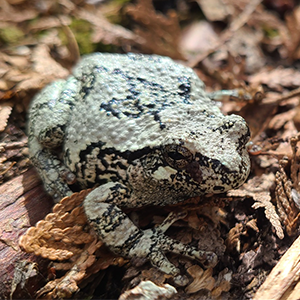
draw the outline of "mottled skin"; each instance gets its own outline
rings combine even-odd
[[[164,256],[164,252],[170,251],[198,259],[205,265],[214,265],[217,260],[215,254],[184,245],[162,234],[174,221],[183,216],[171,216],[160,227],[143,231],[136,227],[126,215],[121,211],[119,207],[139,207],[147,205],[166,205],[181,202],[191,197],[211,193],[219,193],[240,186],[248,177],[250,162],[245,146],[249,137],[249,130],[244,120],[237,115],[224,116],[215,104],[206,96],[203,83],[191,69],[176,63],[166,57],[131,54],[125,55],[96,53],[83,58],[68,79],[55,82],[46,87],[32,102],[29,117],[29,140],[30,156],[44,182],[46,190],[57,199],[71,193],[68,185],[76,180],[84,188],[100,185],[88,195],[84,202],[84,206],[88,219],[103,241],[115,252],[128,257],[148,257],[152,263],[164,272],[175,275],[179,272]]]

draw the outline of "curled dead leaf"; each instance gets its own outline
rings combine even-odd
[[[218,275],[217,279],[211,276],[213,271],[211,268],[204,271],[200,266],[194,265],[187,270],[189,274],[193,277],[194,281],[186,288],[186,293],[195,293],[203,289],[209,290],[214,299],[218,299],[223,292],[227,292],[231,289],[231,284],[230,284],[232,276],[232,272],[227,269],[222,270]]]
[[[213,270],[214,269],[210,268],[204,271],[201,267],[197,265],[194,265],[187,269],[187,271],[193,278],[193,282],[188,286],[187,287],[185,291],[190,294],[195,293],[202,289],[206,289],[211,291],[213,288],[215,283],[215,279],[212,276]]]
[[[1,104],[0,109],[0,132],[4,131],[7,124],[7,122],[12,110],[12,104],[7,103],[5,104]]]
[[[299,224],[300,220],[300,210],[294,200],[296,195],[298,194],[299,186],[299,169],[300,165],[299,162],[298,155],[296,155],[296,145],[299,140],[300,135],[299,135],[291,140],[291,144],[293,153],[291,164],[291,179],[288,178],[285,172],[284,168],[288,163],[288,159],[284,157],[283,159],[279,161],[279,169],[276,174],[276,184],[275,193],[276,205],[279,216],[286,229],[287,234],[291,236],[298,233]],[[295,189],[292,189],[294,185]]]
[[[263,174],[262,176],[258,176],[251,179],[241,187],[238,189],[229,191],[228,194],[229,196],[250,197],[254,198],[255,203],[251,206],[256,209],[263,207],[265,210],[265,214],[275,229],[277,235],[281,240],[284,236],[283,229],[280,222],[280,218],[277,213],[275,207],[271,201],[271,196],[270,192],[275,182],[275,177],[273,173]]]
[[[231,251],[234,249],[238,252],[240,252],[240,244],[241,246],[240,237],[242,233],[243,227],[243,225],[239,223],[234,226],[236,227],[231,228],[228,234],[228,236],[225,242],[227,247],[227,251]]]
[[[144,42],[142,46],[144,52],[152,52],[161,55],[168,56],[174,59],[185,59],[179,48],[180,32],[179,20],[175,11],[169,11],[166,16],[156,11],[151,0],[138,0],[135,5],[131,4],[126,7],[126,12],[140,25],[135,30],[136,35],[144,38]]]

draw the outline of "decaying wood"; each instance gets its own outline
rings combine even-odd
[[[300,274],[300,235],[293,244],[280,260],[274,268],[269,275],[266,280],[256,293],[254,300],[266,299],[279,300],[295,300],[299,299],[300,295],[300,282],[299,278]]]
[[[19,298],[33,298],[35,292],[43,282],[47,274],[41,274],[41,269],[46,270],[46,266],[48,262],[30,254],[21,251],[18,244],[19,237],[31,226],[32,226],[38,221],[44,218],[47,213],[49,213],[52,207],[52,199],[44,192],[42,184],[35,171],[32,169],[4,184],[0,188],[0,280],[0,299]]]

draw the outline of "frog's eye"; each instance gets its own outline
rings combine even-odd
[[[173,144],[165,146],[163,153],[166,162],[172,167],[176,169],[182,169],[186,168],[188,164],[192,161],[193,156],[191,152],[186,148],[182,146]]]

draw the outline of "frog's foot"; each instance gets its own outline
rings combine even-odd
[[[47,149],[41,149],[38,145],[34,153],[31,153],[31,159],[39,174],[42,179],[43,183],[46,190],[53,198],[56,203],[62,198],[66,196],[73,194],[68,185],[73,184],[76,180],[75,175],[54,155]]]
[[[43,163],[43,167],[37,168],[42,179],[44,183],[44,186],[46,190],[53,198],[55,202],[57,202],[64,197],[73,194],[68,185],[73,184],[76,180],[75,176],[66,166],[61,163],[61,161],[50,155],[44,151],[39,153],[38,158],[39,164]]]
[[[214,267],[217,263],[217,257],[215,253],[207,251],[198,250],[197,248],[182,244],[180,242],[170,238],[159,231],[155,229],[149,229],[142,232],[142,235],[137,238],[134,242],[129,250],[129,257],[145,257],[149,259],[151,263],[162,271],[168,274],[175,275],[179,274],[179,270],[173,264],[169,262],[164,253],[169,252],[189,257],[189,258],[198,260],[205,267]]]
[[[100,237],[111,250],[118,254],[132,258],[134,257],[147,258],[151,261],[151,263],[162,271],[168,274],[175,275],[179,274],[179,269],[169,262],[164,253],[171,252],[199,260],[206,267],[217,265],[217,256],[212,252],[202,251],[190,246],[181,243],[168,237],[164,233],[172,223],[179,219],[184,217],[186,213],[176,214],[170,214],[163,223],[155,228],[143,231],[136,227],[133,223],[114,203],[117,202],[123,205],[126,201],[133,201],[130,197],[130,192],[127,187],[119,183],[108,183],[94,190],[88,195],[84,201],[84,206],[86,214],[91,224]]]

